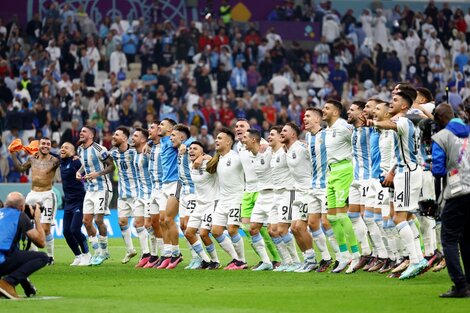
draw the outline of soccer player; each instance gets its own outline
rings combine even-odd
[[[82,166],[76,175],[77,180],[85,180],[85,188],[86,192],[83,207],[84,218],[83,221],[92,247],[95,253],[89,262],[92,265],[99,265],[109,258],[107,231],[106,225],[103,220],[104,214],[109,215],[109,205],[112,195],[112,185],[110,180],[107,175],[113,172],[115,168],[113,161],[109,156],[108,150],[104,147],[94,142],[96,135],[96,130],[88,125],[81,128],[80,134],[78,154],[82,162]],[[93,220],[98,228],[99,238],[97,238],[97,231],[93,224]],[[84,260],[80,265],[85,265]]]
[[[196,199],[196,205],[194,209],[187,213],[189,216],[185,232],[185,236],[191,245],[193,250],[197,253],[202,260],[201,264],[194,264],[187,269],[204,269],[213,270],[220,268],[220,262],[214,244],[209,236],[212,224],[213,213],[219,198],[219,188],[216,174],[207,172],[207,164],[210,159],[210,157],[204,159],[199,167],[195,167],[194,162],[204,156],[204,145],[198,141],[193,141],[189,147],[189,157],[191,162],[191,177],[195,187]],[[201,239],[204,244],[209,255],[207,255],[202,246]],[[200,240],[196,234],[199,229]]]
[[[176,196],[177,192],[178,174],[178,151],[173,145],[170,139],[171,134],[176,122],[169,118],[165,118],[160,123],[158,127],[158,135],[160,138],[160,148],[159,161],[162,171],[162,191],[159,203],[160,217],[160,224],[163,232],[164,250],[159,262],[158,269],[164,269],[168,267],[174,268],[182,261],[182,257],[178,243],[179,235],[178,228],[174,220],[179,211],[179,202]]]
[[[249,230],[250,228],[250,218],[256,201],[259,194],[257,189],[258,183],[258,179],[253,166],[252,159],[243,142],[244,135],[250,127],[249,123],[244,118],[237,121],[235,128],[235,132],[237,144],[235,145],[235,149],[238,153],[240,157],[245,175],[245,189],[243,196],[241,211],[242,228],[247,237],[251,239]],[[259,230],[273,258],[275,267],[279,265],[279,255],[265,226]],[[263,152],[267,148],[268,144],[265,139],[261,139],[261,143]],[[257,267],[259,264],[254,267]]]
[[[222,127],[215,141],[215,147],[216,153],[212,159],[207,163],[207,171],[210,173],[217,173],[220,193],[220,199],[214,212],[212,220],[212,234],[223,249],[231,256],[232,260],[224,269],[229,270],[237,270],[246,269],[247,265],[245,260],[244,243],[238,232],[241,223],[240,216],[241,205],[245,183],[243,168],[238,154],[232,150],[235,140],[235,135],[230,129]],[[228,232],[230,239],[224,233],[225,228]]]
[[[83,224],[83,202],[85,195],[85,190],[82,182],[76,180],[76,172],[81,168],[81,163],[79,159],[75,158],[76,152],[74,145],[68,142],[64,142],[60,150],[60,170],[62,185],[64,192],[65,199],[63,223],[63,233],[67,243],[76,257],[70,266],[79,266],[83,258],[85,264],[89,263],[90,258],[89,249],[86,238],[81,232],[81,228]]]
[[[413,98],[410,92],[400,90],[393,95],[389,111],[393,118],[389,121],[372,121],[372,124],[379,129],[391,129],[397,132],[398,140],[395,145],[395,155],[397,159],[397,164],[393,181],[394,187],[394,208],[395,212],[394,219],[395,224],[400,236],[403,241],[410,259],[410,264],[406,270],[400,275],[400,279],[406,279],[414,277],[427,267],[427,261],[423,257],[421,250],[419,238],[419,231],[414,222],[408,222],[412,216],[411,211],[417,209],[422,183],[422,170],[417,158],[418,149],[415,130],[412,122],[405,116],[413,102]]]
[[[383,229],[385,233],[387,247],[388,259],[379,271],[381,273],[387,273],[395,266],[398,255],[398,247],[401,243],[400,242],[399,236],[392,218],[393,216],[393,209],[390,203],[390,197],[392,193],[390,192],[388,187],[384,187],[382,184],[386,185],[385,180],[394,165],[394,148],[397,137],[396,133],[392,130],[381,130],[379,140],[380,164],[379,185],[374,188],[375,194],[375,205],[380,209],[383,219]],[[388,121],[390,120],[389,103],[381,101],[375,104],[374,114],[374,118],[377,122]]]
[[[134,215],[134,203],[138,193],[137,180],[137,173],[133,162],[136,151],[130,145],[128,141],[130,134],[128,128],[121,126],[117,128],[112,137],[112,144],[114,148],[110,150],[110,156],[113,158],[118,169],[118,220],[122,235],[126,248],[126,253],[124,257],[121,261],[122,265],[128,263],[137,253],[133,245],[129,223],[129,218]]]
[[[273,199],[274,195],[273,191],[272,172],[270,165],[272,155],[270,147],[264,152],[260,152],[261,146],[261,135],[259,131],[253,129],[249,129],[244,133],[243,142],[247,152],[251,153],[250,157],[256,177],[257,183],[256,189],[258,194],[250,219],[250,234],[252,241],[252,245],[255,251],[261,259],[261,263],[252,269],[255,271],[272,270],[273,266],[266,251],[266,244],[260,232],[264,224],[268,224],[268,232],[272,224],[277,222],[272,219],[277,217],[277,213],[273,216],[271,212],[273,208]]]
[[[177,124],[173,128],[170,138],[173,147],[179,151],[178,156],[178,182],[176,194],[175,196],[178,202],[179,208],[180,226],[183,233],[186,229],[189,214],[196,209],[196,198],[194,184],[191,177],[190,168],[190,164],[188,148],[193,139],[191,137],[190,131],[188,127],[181,124]],[[191,267],[199,267],[200,259],[197,253],[193,250],[191,245],[188,245],[192,254],[192,260],[190,263]],[[167,266],[168,269],[174,268],[178,263]]]
[[[132,141],[135,151],[133,162],[136,173],[138,191],[138,195],[134,202],[134,223],[138,236],[140,245],[142,249],[142,253],[141,258],[137,264],[136,268],[144,267],[150,259],[150,254],[148,241],[149,237],[148,228],[151,226],[150,213],[152,185],[151,176],[149,170],[149,163],[150,155],[143,152],[145,146],[148,139],[149,134],[147,130],[139,127],[135,129],[135,130],[132,136]]]
[[[323,119],[327,124],[325,142],[326,142],[327,156],[330,173],[327,180],[327,199],[328,213],[327,217],[332,227],[340,249],[340,256],[338,266],[331,271],[334,273],[340,273],[350,264],[347,272],[353,272],[353,268],[358,264],[360,257],[357,241],[352,225],[352,223],[347,214],[348,210],[348,206],[347,202],[349,194],[349,189],[353,179],[352,152],[352,142],[351,144],[352,131],[351,126],[344,120],[340,118],[343,108],[342,104],[338,101],[330,99],[325,103],[322,111],[323,115]],[[352,254],[352,258],[349,253],[346,239],[347,237]]]
[[[160,146],[160,138],[158,135],[158,127],[160,123],[159,121],[155,121],[150,124],[148,131],[149,137],[147,144],[150,149],[149,154],[149,159],[148,168],[150,175],[152,184],[152,188],[150,206],[150,225],[146,225],[150,240],[150,257],[148,261],[144,266],[144,268],[152,268],[158,266],[160,258],[158,256],[158,252],[163,253],[164,247],[162,231],[160,225],[159,202],[162,195],[162,174],[161,163],[159,162]]]
[[[51,142],[49,138],[45,137],[39,140],[39,151],[27,159],[25,163],[21,164],[15,152],[11,154],[15,169],[20,172],[24,172],[31,168],[31,175],[32,179],[31,190],[28,194],[25,200],[26,204],[33,205],[39,202],[46,208],[41,215],[41,223],[46,235],[46,246],[47,254],[49,258],[48,263],[51,266],[54,262],[54,238],[51,232],[51,228],[54,224],[54,220],[56,212],[56,200],[54,192],[52,190],[52,186],[56,170],[59,167],[60,163],[58,158],[50,154]]]
[[[300,268],[297,269],[296,272],[309,272],[318,268],[318,264],[315,258],[315,252],[313,249],[311,234],[307,231],[308,210],[308,206],[312,201],[312,195],[310,192],[312,176],[312,166],[309,153],[304,144],[299,141],[300,129],[296,124],[289,122],[283,128],[281,134],[282,142],[285,146],[286,150],[286,161],[290,172],[294,180],[295,196],[292,205],[292,222],[291,229],[298,245],[304,256],[304,261]]]
[[[313,172],[311,184],[312,201],[309,204],[309,209],[308,224],[314,240],[322,255],[322,259],[316,272],[324,272],[332,265],[332,259],[327,247],[325,233],[329,235],[331,245],[335,253],[339,253],[339,248],[330,225],[326,218],[327,213],[326,204],[326,187],[327,165],[327,155],[325,139],[326,133],[322,128],[320,124],[322,119],[322,112],[320,109],[311,107],[306,109],[303,121],[305,126],[306,134],[306,142],[309,154]],[[321,229],[323,223],[325,234]]]
[[[269,145],[272,150],[271,164],[272,174],[272,178],[274,190],[273,210],[277,213],[277,227],[271,224],[270,234],[279,252],[282,262],[280,266],[274,269],[274,271],[283,272],[285,271],[290,272],[297,270],[301,265],[297,252],[294,239],[292,235],[289,231],[290,224],[292,220],[292,203],[295,197],[294,183],[294,179],[290,173],[286,158],[286,152],[282,143],[282,139],[281,134],[282,130],[282,126],[274,126],[270,131],[268,139]]]

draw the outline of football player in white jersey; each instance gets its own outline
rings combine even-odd
[[[314,240],[322,256],[317,272],[324,272],[332,265],[332,259],[327,247],[325,233],[328,237],[331,245],[335,253],[339,253],[339,248],[330,225],[327,219],[326,196],[327,170],[327,155],[325,139],[327,133],[321,128],[322,113],[321,109],[311,107],[306,109],[303,121],[305,126],[306,134],[306,142],[309,153],[313,171],[311,187],[312,187],[312,201],[309,205],[309,209],[308,224]]]
[[[136,170],[137,176],[138,195],[134,203],[134,223],[138,236],[142,252],[141,257],[135,268],[144,267],[150,259],[150,253],[148,240],[149,238],[149,234],[148,230],[151,225],[150,216],[150,206],[152,186],[151,176],[149,170],[149,154],[143,152],[143,149],[148,139],[148,130],[138,127],[135,130],[132,136],[132,143],[136,151],[133,162]]]
[[[204,158],[201,165],[196,168],[195,163],[198,159],[204,157],[204,145],[198,141],[193,141],[188,148],[189,156],[191,163],[191,177],[195,187],[196,199],[196,205],[194,209],[187,212],[188,218],[185,236],[191,245],[193,250],[200,256],[202,262],[187,268],[190,269],[204,269],[213,270],[220,268],[220,262],[214,244],[209,236],[212,225],[212,216],[219,197],[219,190],[216,173],[212,174],[206,171],[207,163],[211,158],[208,156]],[[203,242],[209,255],[209,257],[206,253],[203,248],[202,244]],[[199,231],[200,238],[199,239],[196,232]]]
[[[342,103],[336,100],[329,99],[325,104],[322,110],[323,115],[323,119],[327,124],[325,141],[326,143],[329,174],[327,181],[327,190],[328,220],[332,227],[339,246],[340,251],[339,264],[331,271],[338,274],[351,264],[345,273],[353,272],[353,268],[358,264],[360,257],[357,241],[352,225],[352,223],[347,214],[348,210],[348,199],[350,186],[353,179],[352,152],[352,145],[351,141],[352,131],[351,126],[344,120],[340,118],[343,108]],[[353,255],[349,254],[347,241]]]
[[[163,255],[164,246],[162,230],[160,226],[159,201],[162,196],[162,174],[161,165],[159,161],[160,145],[160,138],[158,135],[158,129],[159,121],[155,121],[150,124],[149,130],[148,128],[149,137],[148,146],[151,148],[147,150],[149,155],[149,171],[152,183],[152,188],[150,206],[150,221],[151,227],[146,223],[147,230],[150,238],[150,257],[148,261],[144,266],[144,268],[153,268],[158,264],[159,260],[158,254]]]
[[[311,187],[312,173],[312,165],[307,147],[298,140],[301,130],[296,124],[289,122],[283,128],[281,134],[282,142],[285,146],[286,152],[286,160],[291,174],[294,179],[295,199],[292,204],[292,222],[291,229],[298,245],[304,256],[304,261],[300,268],[297,269],[296,272],[309,272],[318,268],[318,264],[315,258],[315,252],[313,248],[312,238],[311,234],[307,231],[307,225],[309,205],[312,201],[313,196],[310,191]]]
[[[216,155],[207,163],[207,171],[210,173],[217,173],[217,177],[219,182],[220,199],[214,212],[212,220],[212,234],[223,249],[231,256],[232,260],[224,269],[229,270],[235,270],[246,269],[247,265],[245,260],[244,243],[238,231],[241,224],[240,211],[245,182],[242,164],[238,155],[232,148],[235,141],[235,137],[232,131],[227,128],[222,128],[216,138],[215,143]],[[223,233],[226,228],[230,238]]]
[[[235,150],[239,155],[245,174],[245,190],[243,194],[241,212],[242,228],[246,235],[250,238],[250,218],[255,205],[255,203],[259,194],[257,187],[258,187],[258,178],[255,172],[250,152],[246,148],[243,142],[244,135],[250,127],[248,121],[241,119],[237,121],[235,128],[235,133],[237,142],[235,145]],[[262,227],[260,230],[260,234],[265,242],[267,248],[272,256],[274,265],[276,268],[279,264],[280,257],[266,227]],[[265,150],[267,148],[268,144],[266,140],[262,138],[261,141],[261,150]],[[253,268],[255,268],[262,263],[260,263]]]
[[[275,126],[271,128],[268,139],[269,145],[272,150],[271,166],[274,191],[273,209],[277,214],[277,227],[271,223],[270,231],[270,235],[273,239],[273,241],[277,248],[281,257],[281,265],[273,270],[275,271],[282,272],[286,271],[291,272],[297,269],[301,266],[294,239],[289,229],[292,219],[292,203],[295,199],[294,180],[289,170],[286,159],[286,152],[282,143],[282,139],[281,134],[283,126]]]
[[[131,231],[129,223],[129,218],[134,216],[134,210],[135,200],[138,194],[137,176],[137,172],[134,165],[134,156],[136,152],[134,148],[131,147],[128,141],[130,136],[129,129],[123,126],[117,128],[112,137],[112,144],[114,148],[110,150],[110,156],[114,159],[118,172],[118,220],[122,235],[126,248],[126,253],[124,257],[121,261],[122,265],[128,263],[137,253],[133,245]]]
[[[246,149],[250,154],[251,163],[253,164],[253,169],[257,178],[257,185],[256,190],[258,194],[250,219],[250,234],[252,241],[252,245],[255,251],[261,259],[261,263],[256,267],[252,269],[255,271],[272,270],[273,266],[266,251],[266,244],[260,232],[264,225],[268,224],[268,232],[272,224],[277,224],[277,211],[273,215],[273,199],[274,195],[273,190],[272,175],[272,171],[270,166],[272,154],[270,148],[263,152],[261,150],[261,135],[259,131],[252,129],[248,129],[245,133],[243,139],[243,143]]]
[[[383,229],[385,233],[386,241],[385,239],[388,254],[388,258],[384,265],[379,271],[381,273],[387,273],[395,266],[398,256],[398,247],[401,246],[401,242],[393,220],[393,207],[391,204],[391,198],[392,194],[389,190],[389,187],[383,187],[390,184],[384,180],[395,165],[394,154],[394,148],[397,137],[396,133],[392,130],[381,130],[380,133],[379,145],[380,153],[380,171],[381,171],[379,180],[382,185],[375,187],[375,207],[380,209],[383,219]],[[379,102],[375,104],[374,115],[374,119],[379,122],[390,120],[389,105],[387,102]]]
[[[85,125],[80,132],[79,142],[81,145],[77,151],[83,165],[76,175],[76,179],[85,181],[85,185],[86,193],[83,206],[83,212],[84,216],[83,221],[92,247],[95,252],[94,256],[90,259],[82,258],[80,265],[100,264],[109,257],[107,232],[107,228],[103,220],[104,214],[109,215],[109,205],[112,195],[112,185],[108,175],[113,172],[115,168],[114,163],[106,148],[94,142],[96,135],[96,129]],[[96,237],[97,231],[93,224],[93,220],[98,228],[99,238]]]
[[[419,194],[421,190],[422,180],[422,170],[417,158],[418,149],[415,131],[413,123],[405,116],[413,102],[413,97],[409,91],[400,90],[394,94],[390,106],[390,113],[394,117],[389,121],[372,121],[372,124],[379,129],[391,129],[396,131],[399,139],[395,145],[395,153],[397,160],[397,165],[395,169],[394,184],[394,222],[407,250],[410,260],[410,264],[406,270],[401,274],[400,279],[406,279],[414,277],[427,267],[427,263],[422,254],[419,238],[419,232],[415,223],[411,221],[412,211],[418,209]]]

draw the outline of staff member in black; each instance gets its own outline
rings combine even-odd
[[[48,261],[48,257],[44,252],[28,251],[22,251],[18,249],[21,238],[28,237],[38,248],[45,248],[45,233],[41,223],[41,213],[38,205],[33,208],[27,208],[34,218],[34,225],[25,213],[25,199],[23,195],[18,192],[12,192],[6,197],[5,208],[0,208],[0,276],[3,276],[0,280],[0,294],[10,299],[20,299],[15,289],[16,285],[26,283],[29,276],[46,265]],[[28,296],[30,294],[25,290]]]

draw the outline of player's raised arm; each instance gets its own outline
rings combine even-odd
[[[11,153],[12,158],[14,167],[17,171],[22,172],[24,172],[31,168],[32,162],[31,164],[31,159],[29,156],[25,163],[21,163],[18,158],[17,155],[17,153]]]

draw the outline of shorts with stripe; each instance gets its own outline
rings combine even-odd
[[[197,205],[196,199],[196,195],[193,193],[186,194],[182,193],[180,193],[179,204],[179,214],[180,218],[187,216],[190,216],[192,212],[196,209]]]
[[[310,199],[309,197],[310,202],[308,204],[308,213],[311,214],[327,214],[326,191],[326,189],[316,189],[310,191],[311,195]]]
[[[390,204],[390,192],[388,187],[383,187],[379,179],[371,179],[369,188],[366,202],[366,207],[379,209],[384,210],[389,212]],[[387,216],[387,214],[383,216]]]
[[[353,181],[350,186],[349,193],[349,204],[356,205],[366,205],[367,200],[367,196],[370,183],[370,181],[368,180],[353,180]]]
[[[136,198],[134,202],[134,207],[133,216],[136,217],[142,217],[142,216],[146,218],[150,217],[150,215],[151,199]]]
[[[211,230],[212,226],[212,216],[217,205],[217,199],[216,201],[204,202],[196,201],[196,209],[189,215],[189,219],[187,224],[187,228],[190,228]]]
[[[309,204],[313,200],[312,193],[309,191],[300,191],[296,190],[295,193],[295,197],[293,202],[292,203],[292,220],[295,221],[301,220],[302,221],[307,221],[308,218]]]
[[[292,212],[292,204],[295,199],[295,190],[288,190],[282,189],[284,190],[276,190],[275,192],[274,205],[277,209],[278,217],[278,223],[285,223],[289,224],[293,221]]]
[[[394,178],[394,195],[393,200],[394,206],[394,210],[398,212],[403,211],[410,212],[418,209],[418,205],[422,184],[422,170],[419,166],[413,171],[409,171],[397,172]]]
[[[102,190],[100,191],[87,191],[85,195],[83,206],[83,214],[101,214],[108,215],[110,214],[109,207],[110,202],[112,197],[112,193],[108,191]]]
[[[274,194],[272,190],[261,190],[258,194],[253,210],[251,214],[250,222],[255,223],[264,224],[268,223],[269,224],[273,224],[274,218],[276,218],[271,215],[271,211],[273,207]]]
[[[49,224],[54,225],[55,217],[57,209],[57,203],[55,193],[51,190],[48,191],[39,192],[35,191],[30,191],[27,195],[26,200],[25,198],[25,203],[30,205],[34,205],[39,202],[45,209],[41,214],[41,224]]]
[[[241,202],[227,201],[220,201],[220,199],[212,216],[212,222],[214,226],[220,226],[227,227],[228,225],[232,225],[241,226],[241,216],[240,218],[241,210]]]

